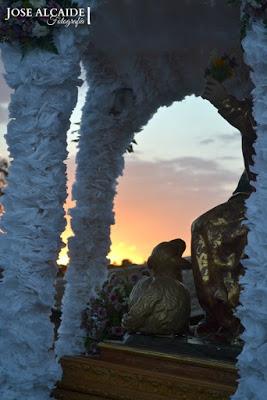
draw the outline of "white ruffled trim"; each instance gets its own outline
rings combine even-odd
[[[124,165],[123,155],[132,139],[134,134],[130,122],[127,127],[128,110],[117,119],[109,113],[111,106],[112,93],[117,87],[116,83],[106,86],[90,88],[84,109],[81,127],[81,135],[77,160],[76,182],[73,191],[73,197],[77,202],[76,208],[71,211],[72,219],[72,228],[75,235],[69,242],[69,253],[71,262],[66,275],[67,283],[63,303],[63,319],[59,330],[60,338],[57,344],[57,355],[79,354],[84,352],[85,333],[81,327],[81,315],[94,291],[96,286],[102,285],[107,275],[107,256],[110,246],[110,225],[114,223],[113,204],[116,188],[116,180],[122,173]]]
[[[245,252],[249,258],[242,262],[247,272],[241,279],[243,290],[240,297],[241,305],[237,311],[237,315],[241,320],[245,330],[243,337],[245,344],[243,350],[238,359],[238,366],[240,373],[239,385],[236,393],[231,399],[236,400],[267,400],[267,394],[267,182],[267,55],[267,30],[261,22],[253,22],[252,26],[243,42],[246,63],[252,67],[251,77],[255,87],[253,91],[254,107],[253,112],[257,125],[257,140],[255,146],[256,153],[254,171],[257,175],[256,192],[252,194],[247,202],[247,211],[246,215],[248,219],[246,223],[249,229],[248,242]]]
[[[158,103],[146,101],[144,105],[142,96],[129,89],[133,86],[111,72],[111,65],[105,63],[105,59],[101,60],[96,57],[96,66],[93,54],[91,54],[89,61],[85,66],[87,70],[89,89],[83,111],[80,135],[79,150],[77,157],[77,165],[76,182],[73,189],[73,197],[76,202],[76,207],[71,211],[74,236],[69,242],[70,265],[66,275],[67,284],[63,301],[63,318],[59,331],[59,339],[56,346],[57,356],[84,354],[86,331],[81,327],[82,313],[86,308],[90,298],[94,296],[96,287],[101,287],[107,276],[107,255],[110,249],[110,227],[114,222],[113,202],[116,191],[117,179],[123,173],[124,165],[124,153],[131,142],[136,132],[140,131],[157,109]],[[127,93],[122,104],[118,99],[125,88]]]
[[[56,261],[61,244],[60,235],[65,226],[63,206],[66,198],[66,167],[63,161],[67,158],[66,145],[66,134],[70,125],[70,116],[77,100],[77,88],[80,71],[80,55],[71,29],[59,32],[56,38],[59,54],[55,54],[36,49],[22,56],[20,49],[9,45],[2,45],[2,55],[6,71],[6,80],[13,91],[10,107],[10,120],[6,137],[12,160],[8,181],[8,186],[3,201],[6,213],[1,221],[1,228],[5,233],[0,236],[1,267],[5,270],[4,279],[0,286],[0,327],[1,331],[0,350],[0,398],[4,400],[49,400],[51,390],[61,375],[61,370],[55,359],[53,348],[54,334],[50,317],[55,295],[54,284],[56,273]]]

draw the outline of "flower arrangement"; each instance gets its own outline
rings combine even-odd
[[[0,0],[0,42],[15,43],[19,43],[24,51],[26,50],[38,47],[50,51],[57,52],[53,39],[54,30],[61,26],[57,24],[48,24],[50,17],[42,15],[44,14],[49,15],[49,10],[55,9],[59,10],[63,8],[70,8],[78,5],[72,0],[20,0],[20,1]],[[18,9],[18,16],[7,18],[8,14],[8,9]],[[39,16],[35,14],[39,8],[48,10]],[[30,17],[27,14],[27,9],[33,10],[34,17]]]
[[[108,279],[103,286],[103,288],[97,292],[97,297],[91,300],[83,316],[83,326],[86,330],[87,334],[85,345],[87,352],[94,353],[97,348],[97,343],[106,339],[117,340],[121,340],[125,332],[121,325],[122,316],[128,311],[128,298],[135,284],[145,275],[149,275],[148,271],[144,269],[144,271],[139,271],[135,273],[129,273],[126,271],[120,275],[116,272],[111,273]]]
[[[244,38],[246,34],[248,28],[252,19],[262,19],[263,22],[267,29],[267,0],[247,0],[242,2],[242,8],[241,31],[241,38]],[[241,2],[240,0],[228,0],[228,3],[240,6]]]
[[[218,57],[213,58],[210,65],[206,70],[205,73],[205,77],[211,77],[221,83],[228,79],[232,78],[234,75],[234,70],[237,66],[237,64],[235,58],[233,58],[225,54],[224,56]]]
[[[267,18],[267,0],[246,0],[244,6],[244,12],[249,14],[251,17],[262,18]]]
[[[251,20],[258,19],[262,19],[263,23],[267,29],[267,0],[246,0],[246,1],[243,8],[243,14],[241,24],[241,38],[245,37],[248,28],[251,21]]]

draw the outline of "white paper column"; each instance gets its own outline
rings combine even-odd
[[[241,304],[237,311],[237,315],[240,319],[245,329],[243,336],[245,343],[242,353],[239,357],[238,365],[240,377],[238,389],[232,400],[267,400],[267,394],[267,29],[260,21],[252,23],[252,26],[243,42],[245,54],[245,61],[252,67],[251,77],[255,87],[253,91],[254,106],[253,111],[254,117],[257,124],[257,138],[255,146],[256,153],[254,171],[257,175],[256,192],[251,195],[247,203],[246,223],[249,229],[248,242],[245,252],[249,258],[242,261],[247,273],[240,279],[243,289],[240,300]]]
[[[83,112],[79,150],[77,158],[77,168],[76,181],[73,191],[73,196],[77,203],[76,208],[72,210],[72,227],[74,234],[69,243],[70,265],[68,269],[66,278],[67,282],[65,294],[63,301],[63,318],[59,333],[59,340],[57,344],[57,352],[58,356],[79,354],[85,351],[85,341],[86,333],[81,326],[82,314],[92,296],[94,296],[96,287],[101,287],[107,275],[107,257],[110,247],[110,227],[114,222],[113,202],[116,191],[117,179],[123,173],[124,165],[124,154],[134,136],[151,117],[151,106],[138,104],[135,94],[123,81],[109,74],[109,67],[101,64],[94,69],[89,67],[88,75],[89,79],[89,90]]]
[[[57,35],[56,41],[59,55],[36,49],[22,56],[20,49],[9,45],[2,46],[2,55],[6,71],[6,81],[14,91],[11,98],[9,123],[6,137],[12,161],[9,173],[7,190],[2,199],[6,212],[1,222],[3,232],[0,236],[1,267],[4,268],[4,278],[0,285],[0,399],[5,400],[49,400],[50,392],[60,375],[60,369],[55,359],[53,348],[53,328],[50,317],[55,295],[54,284],[56,273],[56,261],[61,243],[60,235],[65,225],[63,206],[66,196],[66,168],[63,162],[66,158],[66,134],[70,125],[70,115],[76,104],[78,78],[80,73],[79,58],[79,51],[76,47],[72,30],[64,30]]]

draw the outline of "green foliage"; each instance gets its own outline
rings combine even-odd
[[[21,42],[21,46],[23,54],[26,54],[27,52],[37,48],[39,48],[43,50],[55,53],[59,53],[54,42],[53,35],[49,35],[43,38],[32,38],[32,40],[22,43]]]
[[[232,58],[227,55],[224,55],[220,57],[219,56],[215,56],[211,61],[210,66],[206,69],[205,74],[206,77],[210,76],[214,79],[221,83],[228,79],[233,77],[234,75],[234,69],[236,68],[237,64],[234,58]]]
[[[257,19],[261,19],[266,27],[267,29],[267,0],[247,0],[242,2],[241,0],[227,0],[228,4],[240,7],[242,11],[241,22],[240,32],[241,36],[241,41],[246,35],[246,33],[249,28],[251,21]]]
[[[229,5],[240,6],[241,4],[241,0],[227,0],[227,2]]]
[[[130,145],[128,146],[127,151],[129,153],[133,153],[134,151],[133,145],[135,145],[133,144],[137,145],[137,142],[133,139]]]
[[[241,40],[246,36],[247,30],[249,26],[250,20],[250,19],[249,15],[245,13],[242,17],[241,20],[241,25],[240,32]]]
[[[36,16],[30,17],[23,17],[21,16],[17,18],[12,17],[8,20],[5,20],[7,7],[14,8],[31,8],[35,12],[37,8],[32,0],[22,0],[19,7],[17,1],[0,0],[0,42],[14,43],[20,45],[24,53],[30,50],[37,48],[56,53],[57,49],[54,42],[54,31],[62,25],[56,23],[49,26],[47,22],[49,18]],[[41,9],[46,8],[50,9],[51,8],[63,9],[70,8],[77,8],[78,6],[77,2],[72,0],[47,0],[44,7],[40,7]]]

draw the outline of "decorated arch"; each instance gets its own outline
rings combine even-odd
[[[61,374],[58,359],[66,355],[78,355],[84,352],[84,331],[80,322],[89,299],[107,276],[107,257],[110,247],[110,227],[114,222],[113,205],[117,181],[124,169],[124,154],[134,137],[161,106],[170,104],[192,94],[201,96],[205,80],[204,72],[214,51],[219,54],[230,53],[238,60],[238,72],[229,83],[228,92],[241,99],[252,91],[257,137],[253,171],[257,176],[255,191],[247,202],[246,223],[249,229],[246,258],[243,262],[246,272],[241,281],[243,289],[237,314],[245,328],[243,335],[245,344],[238,361],[240,375],[239,386],[233,399],[265,399],[267,394],[266,373],[267,347],[266,297],[267,285],[265,269],[267,261],[266,238],[266,124],[267,95],[266,90],[267,39],[265,21],[267,6],[265,0],[236,2],[230,6],[226,1],[160,1],[155,5],[155,1],[76,1],[57,1],[54,8],[63,9],[74,7],[84,9],[84,14],[92,16],[78,26],[61,27],[57,24],[46,25],[47,19],[23,19],[24,25],[13,17],[1,24],[1,50],[6,72],[5,79],[13,91],[9,108],[10,118],[6,137],[12,161],[4,203],[5,213],[1,221],[2,234],[0,238],[2,278],[0,285],[0,324],[1,334],[0,387],[1,399],[14,400],[18,398],[46,400]],[[61,244],[60,234],[64,228],[63,204],[66,198],[66,135],[70,125],[70,117],[77,100],[81,61],[84,65],[89,88],[82,114],[76,180],[73,190],[76,207],[71,211],[74,236],[69,243],[70,264],[67,272],[62,321],[57,342],[53,339],[53,326],[49,319],[55,294],[56,261]],[[46,6],[52,7],[49,1],[30,1],[33,11]],[[2,13],[10,4],[2,0],[0,4]]]

